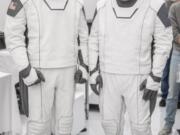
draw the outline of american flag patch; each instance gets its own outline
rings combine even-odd
[[[23,5],[21,2],[21,0],[12,0],[10,4],[9,5],[7,14],[13,17],[15,17],[21,9],[22,9]]]
[[[9,6],[9,9],[14,10],[16,10],[17,3],[12,1]]]

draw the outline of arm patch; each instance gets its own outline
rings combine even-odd
[[[168,8],[165,3],[164,3],[159,10],[157,14],[159,18],[164,25],[166,27],[172,26],[171,25],[171,23],[169,17],[168,19],[168,15],[169,11]]]
[[[20,0],[12,0],[8,8],[7,14],[10,16],[15,17],[23,7],[23,5]]]

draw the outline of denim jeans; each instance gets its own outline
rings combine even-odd
[[[170,63],[172,54],[172,50],[170,56],[170,57],[167,61],[166,65],[164,69],[163,74],[161,81],[161,89],[162,93],[161,97],[164,99],[166,99],[168,94],[169,86],[169,77],[170,67]],[[180,93],[179,95],[179,98],[178,99],[180,103]]]
[[[170,68],[169,81],[169,92],[168,96],[166,100],[167,105],[166,107],[166,111],[165,122],[166,120],[165,126],[169,128],[173,128],[172,127],[175,121],[176,110],[177,108],[178,96],[180,92],[180,83],[178,83],[176,82],[178,70],[178,66],[180,63],[180,51],[174,50],[173,51],[172,56],[170,64]]]
[[[168,79],[169,81],[169,76],[170,64],[171,54],[170,57],[167,61],[166,65],[164,69],[163,74],[161,81],[161,87],[162,95],[161,95],[163,99],[166,99],[168,94],[169,84]]]

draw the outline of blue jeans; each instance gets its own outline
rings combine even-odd
[[[166,65],[164,69],[163,74],[161,81],[161,87],[162,95],[161,95],[163,99],[166,99],[168,94],[169,86],[169,79],[170,65],[171,57],[172,53],[171,52],[170,57],[167,61]],[[180,93],[179,95],[179,99],[178,97],[180,103]]]
[[[175,118],[177,106],[178,100],[178,96],[180,92],[180,83],[178,83],[176,82],[178,69],[178,64],[180,64],[180,52],[176,50],[173,50],[172,56],[170,64],[169,82],[169,93],[167,98],[166,101],[167,104],[166,107],[165,126],[169,128],[173,128],[172,127],[175,121]]]
[[[169,81],[169,75],[170,63],[171,55],[170,57],[167,61],[166,65],[164,69],[162,78],[161,83],[161,87],[162,95],[161,95],[163,99],[166,99],[168,94],[169,84],[168,79]]]

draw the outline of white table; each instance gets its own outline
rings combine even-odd
[[[18,73],[16,69],[16,67],[9,53],[5,50],[1,51],[0,52],[0,93],[0,133],[5,132],[9,132],[9,134],[16,135],[16,133],[19,134],[21,133],[21,125],[20,114],[18,108],[17,99],[15,90],[14,85],[18,80]]]
[[[11,80],[15,83],[18,82],[19,78],[18,77],[18,72],[17,67],[12,58],[12,57],[7,50],[0,50],[0,71],[2,72],[6,72],[12,74],[12,79],[14,80]]]
[[[0,72],[0,111],[1,109],[0,114],[0,133],[9,131],[10,128],[11,130],[11,112],[10,114],[11,110],[11,85],[8,84],[11,84],[11,75],[7,73]]]

